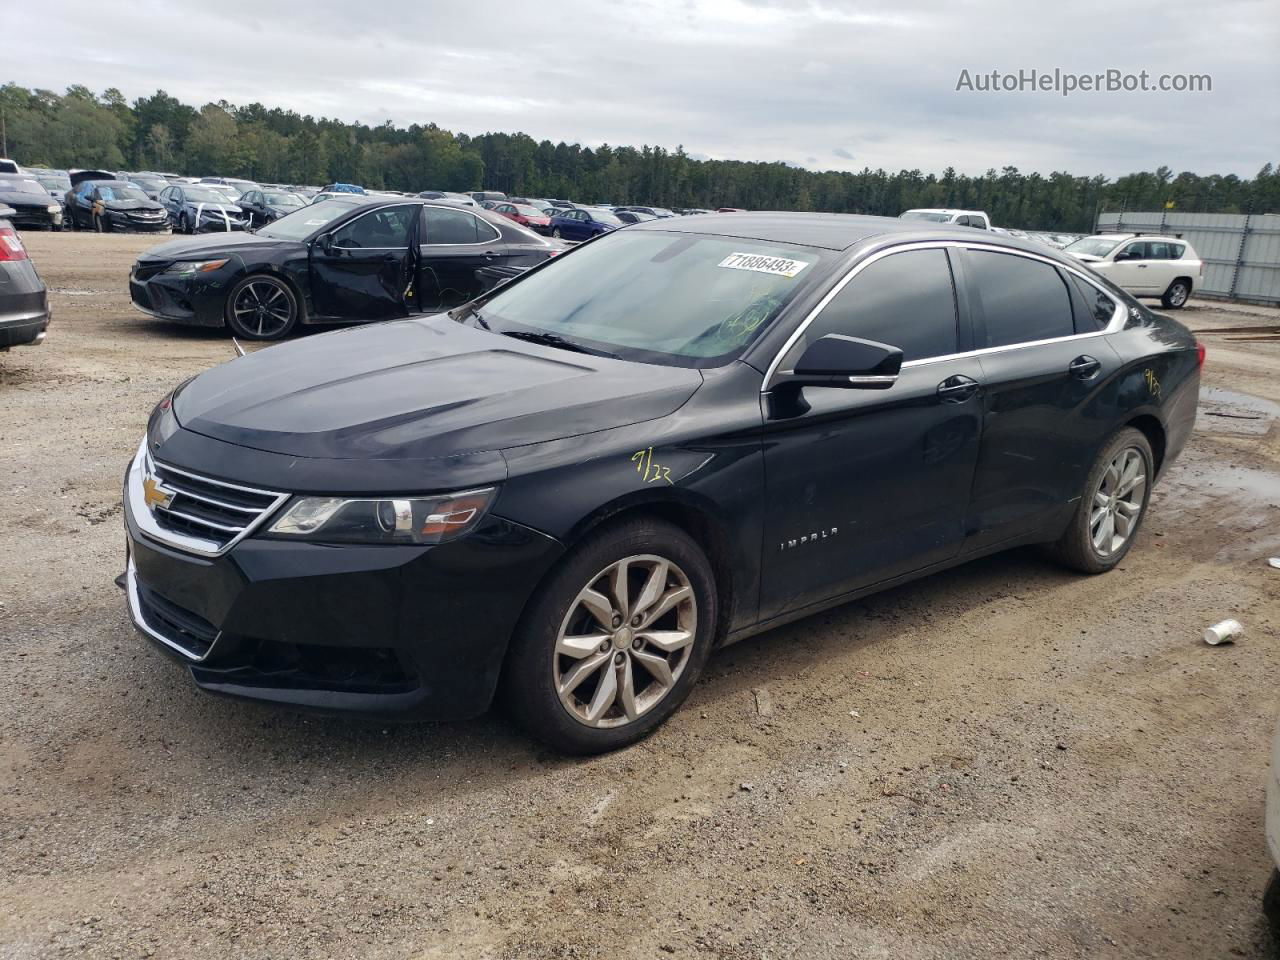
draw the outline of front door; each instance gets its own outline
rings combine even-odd
[[[906,362],[896,383],[889,389],[805,388],[799,412],[779,417],[778,405],[765,395],[765,452],[766,488],[761,617],[766,620],[952,558],[961,548],[970,487],[978,452],[981,417],[982,370],[978,358],[954,356],[969,347],[968,322],[961,322],[947,252],[940,247],[889,254],[867,264],[836,294],[783,359],[779,369],[791,369],[807,344],[826,334],[837,333],[901,347]]]
[[[1051,527],[1078,496],[1086,473],[1111,426],[1111,418],[1096,407],[1100,393],[1122,363],[1104,336],[1077,336],[1071,298],[1062,273],[1052,263],[1019,254],[964,250],[964,265],[976,344],[987,350],[980,356],[985,389],[981,448],[974,478],[966,551],[980,549]]]
[[[383,320],[407,315],[406,295],[410,290],[411,270],[411,243],[415,239],[419,204],[375,208],[333,230],[327,247],[313,243],[310,258],[312,302],[317,315],[359,321]]]
[[[1124,290],[1136,295],[1147,295],[1155,291],[1155,284],[1147,255],[1147,242],[1135,239],[1125,244],[1115,253],[1112,265],[1105,275]]]

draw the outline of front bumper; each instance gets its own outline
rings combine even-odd
[[[171,229],[167,217],[151,218],[142,218],[116,213],[108,215],[108,222],[111,229],[115,231],[128,232],[155,233],[167,233]]]
[[[224,314],[225,300],[231,284],[218,278],[192,278],[140,271],[136,265],[129,278],[130,297],[135,307],[150,316],[168,321],[220,328],[225,325]]]
[[[509,639],[536,584],[564,550],[557,540],[493,515],[465,538],[435,546],[336,546],[246,537],[218,556],[196,556],[158,541],[139,526],[137,493],[126,488],[124,500],[128,558],[125,584],[130,616],[137,630],[186,667],[199,688],[218,694],[328,712],[354,712],[413,719],[456,719],[478,715],[489,707]]]

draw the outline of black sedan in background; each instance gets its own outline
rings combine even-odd
[[[0,201],[0,351],[6,351],[13,346],[42,343],[50,317],[46,288],[29,258],[22,242],[11,222],[14,210]]]
[[[1203,352],[1186,327],[1147,308],[1070,258],[1037,244],[942,225],[860,216],[738,213],[635,223],[527,271],[452,314],[331,333],[238,358],[191,379],[158,404],[129,468],[124,489],[129,613],[140,631],[186,666],[199,687],[225,695],[320,709],[429,717],[475,716],[499,696],[532,732],[563,751],[604,751],[639,740],[679,707],[714,647],[989,553],[1042,542],[1068,567],[1092,574],[1115,569],[1133,545],[1154,484],[1193,430]]]
[[[291,192],[266,189],[255,189],[246,192],[236,201],[236,205],[241,209],[250,228],[259,227],[272,222],[307,205],[308,201]]]
[[[117,231],[168,232],[169,226],[164,209],[159,203],[148,198],[140,188],[128,182],[115,180],[80,180],[66,196],[66,222],[69,229],[89,229],[99,232]]]
[[[228,326],[237,336],[262,340],[283,338],[299,323],[368,322],[448,309],[472,299],[482,288],[477,269],[536,265],[564,249],[562,243],[539,236],[502,216],[445,203],[338,193],[281,218],[249,235],[177,241],[147,251],[137,260],[130,277],[130,292],[136,307],[157,318],[207,326]]]
[[[63,220],[62,207],[36,178],[27,174],[16,174],[0,173],[0,203],[12,208],[14,212],[10,220],[15,226],[27,229],[61,229]]]
[[[175,184],[162,189],[159,194],[159,202],[166,212],[168,221],[175,232],[189,234],[208,232],[228,232],[245,230],[248,225],[243,212],[240,207],[229,199],[226,193],[208,185]]]

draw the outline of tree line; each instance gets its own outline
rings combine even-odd
[[[7,83],[0,87],[0,151],[24,165],[170,171],[190,175],[210,174],[289,184],[359,183],[374,189],[500,190],[509,194],[572,199],[585,202],[642,203],[671,207],[735,207],[896,215],[911,207],[984,208],[996,224],[1033,229],[1087,232],[1102,211],[1172,209],[1181,212],[1280,212],[1280,168],[1268,162],[1252,180],[1232,175],[1177,173],[1165,166],[1112,180],[1096,175],[1022,173],[1013,165],[972,177],[948,168],[940,174],[912,170],[810,171],[783,163],[693,159],[683,149],[540,142],[522,133],[488,133],[474,137],[426,124],[372,126],[314,117],[256,103],[239,106],[222,101],[195,108],[162,91],[130,102],[114,87],[99,95],[81,85],[70,86],[64,94]]]

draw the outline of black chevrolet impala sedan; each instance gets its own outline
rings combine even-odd
[[[541,262],[565,249],[561,241],[544,238],[502,216],[443,203],[343,194],[300,208],[251,233],[226,233],[173,241],[147,251],[136,262],[130,276],[130,294],[136,307],[151,316],[177,322],[230,329],[234,335],[253,340],[279,340],[300,324],[377,321],[445,310],[469,301],[482,290],[475,271],[484,267],[527,267]]]
[[[499,698],[535,735],[564,751],[595,752],[629,744],[661,724],[685,699],[714,647],[875,591],[1016,545],[1044,544],[1066,565],[1088,574],[1112,570],[1132,547],[1153,485],[1192,432],[1203,351],[1183,325],[1150,311],[1082,265],[1040,245],[928,223],[841,215],[746,213],[643,222],[585,243],[445,315],[332,332],[235,359],[182,384],[157,407],[125,478],[128,607],[135,625],[211,692],[305,708],[435,718],[475,716]]]

